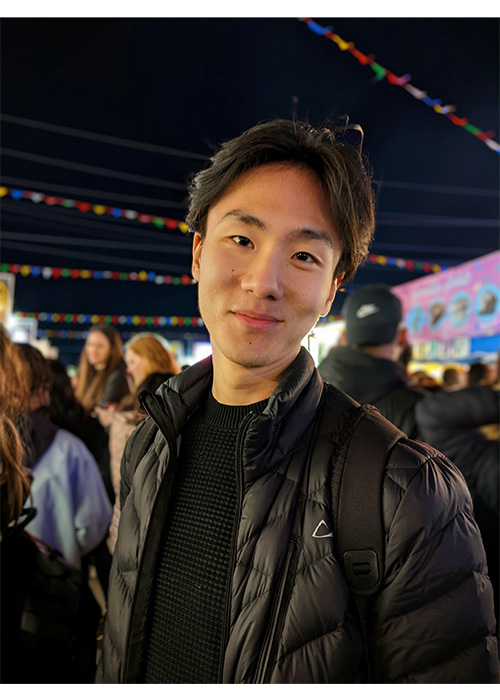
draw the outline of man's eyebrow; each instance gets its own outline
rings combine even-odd
[[[298,240],[302,239],[305,240],[315,240],[323,242],[333,249],[335,247],[331,235],[324,231],[320,229],[298,228],[290,231],[290,238]]]
[[[221,222],[229,218],[234,218],[242,223],[247,225],[256,227],[262,230],[267,230],[266,225],[260,219],[241,210],[236,209],[228,212],[222,217]]]
[[[314,240],[323,242],[333,249],[335,248],[334,243],[330,234],[320,229],[297,228],[290,231],[288,237],[292,240]],[[233,218],[246,225],[256,227],[263,231],[267,230],[266,224],[258,218],[239,209],[235,209],[228,212],[222,217],[221,221]]]

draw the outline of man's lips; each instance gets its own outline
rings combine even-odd
[[[238,310],[233,312],[238,320],[247,328],[260,329],[265,330],[274,327],[283,321],[281,319],[268,314],[263,314],[252,311],[242,310]]]

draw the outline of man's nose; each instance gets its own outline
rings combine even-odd
[[[251,293],[260,299],[272,299],[277,300],[282,298],[283,294],[283,263],[279,261],[279,256],[271,251],[264,251],[254,255],[245,272],[242,277],[242,286],[243,290]]]

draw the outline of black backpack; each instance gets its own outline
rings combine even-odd
[[[101,616],[101,610],[90,590],[84,573],[68,566],[56,550],[23,531],[37,511],[33,508],[22,512],[28,518],[3,537],[1,546],[2,562],[2,620],[1,683],[94,683],[96,667],[97,629]]]
[[[355,598],[363,639],[368,679],[372,680],[368,634],[370,598],[380,590],[384,576],[385,548],[385,538],[382,509],[382,489],[385,467],[390,451],[405,434],[381,415],[375,407],[365,404],[356,408],[353,415],[354,424],[347,434],[345,459],[338,469],[338,478],[332,481],[332,512],[338,554],[343,566],[347,582]]]

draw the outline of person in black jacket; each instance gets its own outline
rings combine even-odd
[[[360,411],[359,404],[322,380],[301,342],[320,317],[328,314],[340,283],[351,278],[366,253],[374,230],[373,196],[359,147],[352,145],[344,130],[317,129],[303,122],[277,120],[257,125],[224,145],[193,182],[187,223],[194,233],[192,275],[197,282],[200,313],[210,333],[213,355],[168,380],[153,394],[140,395],[147,417],[129,437],[122,462],[120,489],[121,515],[110,579],[107,614],[98,683],[360,683],[370,678],[360,622],[337,545],[337,519],[342,529],[343,508],[333,512],[332,497]],[[499,667],[491,585],[468,491],[457,468],[438,452],[399,433],[392,449],[385,448],[381,502],[374,506],[383,523],[383,585],[370,603],[366,631],[368,658],[375,683],[498,683]],[[377,412],[375,440],[395,428]],[[358,442],[369,465],[374,446]]]
[[[475,518],[480,529],[487,556],[489,574],[494,588],[496,613],[498,624],[500,583],[500,460],[499,432],[500,422],[500,388],[498,384],[470,387],[449,393],[444,392],[427,398],[418,405],[416,414],[424,439],[442,452],[458,466],[465,478],[473,500]]]
[[[360,402],[374,405],[390,421],[414,440],[420,437],[415,415],[415,405],[427,395],[424,389],[411,385],[404,365],[398,360],[408,345],[406,331],[403,325],[402,306],[398,297],[391,292],[389,287],[384,285],[369,285],[356,290],[348,296],[342,308],[342,313],[345,323],[346,344],[333,347],[318,368],[321,377]]]

